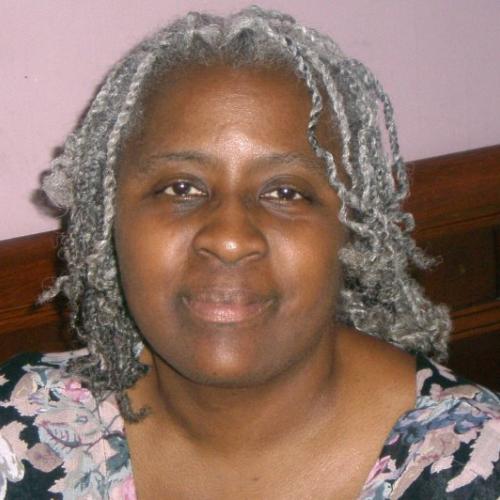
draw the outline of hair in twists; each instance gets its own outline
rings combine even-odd
[[[316,155],[324,161],[330,183],[342,202],[338,218],[349,229],[350,239],[339,255],[344,269],[338,316],[339,320],[364,332],[400,346],[411,352],[423,352],[440,359],[445,358],[450,322],[446,307],[432,304],[409,274],[410,265],[425,269],[433,263],[415,244],[409,233],[414,229],[413,217],[401,210],[401,202],[408,193],[408,178],[400,153],[391,103],[381,86],[368,69],[359,62],[345,56],[331,39],[299,24],[287,15],[252,7],[226,18],[192,13],[166,27],[141,43],[112,69],[77,129],[66,140],[62,153],[53,162],[43,181],[43,189],[54,204],[67,210],[67,229],[61,246],[68,272],[57,279],[53,287],[42,295],[41,300],[48,300],[60,292],[68,298],[71,310],[71,326],[88,348],[88,355],[76,359],[70,369],[84,379],[98,398],[112,392],[116,394],[122,415],[130,421],[141,418],[146,410],[133,411],[125,392],[149,369],[138,360],[142,346],[141,335],[128,311],[120,285],[113,239],[113,228],[117,167],[122,146],[133,129],[140,126],[145,96],[163,74],[187,64],[210,64],[217,61],[236,66],[283,66],[291,69],[306,85],[312,99],[307,133],[309,142]],[[342,148],[338,159],[320,144],[316,136],[317,122],[325,112],[339,132]],[[389,152],[385,151],[383,136],[387,138]]]

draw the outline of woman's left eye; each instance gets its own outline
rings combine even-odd
[[[267,199],[275,201],[296,201],[306,199],[308,198],[303,194],[297,190],[291,187],[285,186],[281,186],[266,192],[262,194],[261,198]]]

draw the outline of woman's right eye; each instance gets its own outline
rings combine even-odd
[[[177,180],[179,181],[172,182],[160,191],[160,194],[164,194],[168,196],[186,198],[195,198],[202,197],[206,196],[206,193],[202,191],[192,184],[191,182],[183,180]]]

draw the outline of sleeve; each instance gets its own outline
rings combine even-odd
[[[44,447],[40,442],[34,416],[30,410],[30,398],[34,393],[36,386],[33,378],[25,371],[26,366],[37,366],[40,362],[41,354],[23,354],[13,358],[0,366],[0,499],[53,499],[61,497],[48,491],[51,486],[62,474],[62,468],[43,471],[44,467],[39,465],[45,463],[43,459]]]

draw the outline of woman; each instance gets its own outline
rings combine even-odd
[[[64,292],[73,310],[72,325],[87,346],[87,351],[13,359],[3,367],[2,422],[3,494],[27,498],[249,498],[494,498],[498,482],[493,463],[498,457],[498,398],[487,390],[465,382],[422,355],[444,358],[450,322],[445,308],[431,304],[408,274],[409,263],[425,268],[429,263],[409,236],[414,221],[399,206],[409,190],[388,98],[366,67],[344,56],[331,40],[281,14],[252,7],[226,19],[192,13],[146,40],[115,66],[43,183],[52,202],[68,210],[68,229],[62,246],[69,270],[43,298]],[[377,117],[381,103],[390,145],[390,159],[384,152]]]

